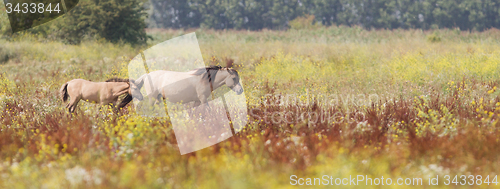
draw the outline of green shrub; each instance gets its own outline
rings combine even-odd
[[[291,29],[295,29],[299,30],[304,29],[314,29],[318,28],[322,26],[320,23],[314,23],[315,19],[315,16],[313,15],[306,15],[302,17],[298,17],[288,23]]]
[[[14,51],[4,47],[0,46],[0,65],[3,64],[7,63],[9,60],[15,58],[17,55]]]
[[[441,37],[436,33],[435,32],[432,34],[427,36],[427,40],[432,43],[440,42],[441,41]]]

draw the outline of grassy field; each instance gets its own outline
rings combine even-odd
[[[372,178],[386,178],[384,187],[404,188],[396,185],[397,178],[406,179],[421,178],[425,187],[456,187],[452,182],[455,175],[474,175],[473,185],[497,182],[496,175],[500,172],[499,123],[500,111],[500,30],[473,33],[450,30],[422,31],[418,30],[368,31],[358,28],[332,27],[313,30],[266,31],[150,30],[150,46],[179,35],[196,32],[206,64],[222,64],[233,59],[243,80],[247,99],[249,120],[244,130],[225,141],[199,151],[181,156],[169,120],[155,118],[145,118],[135,114],[130,104],[116,116],[110,109],[100,113],[98,105],[81,102],[76,116],[69,117],[57,92],[63,83],[75,78],[102,81],[112,77],[127,77],[127,62],[145,48],[102,42],[85,42],[78,46],[66,45],[29,36],[22,36],[8,41],[0,39],[0,187],[5,188],[289,188],[299,178],[320,178],[326,175],[341,179],[361,175]],[[429,186],[429,179],[438,176],[439,186]],[[363,181],[356,185],[348,185],[343,187],[359,188],[368,186]],[[321,185],[311,186],[304,180],[304,187],[328,187]],[[393,183],[387,186],[387,178]]]

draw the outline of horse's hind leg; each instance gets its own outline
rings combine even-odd
[[[73,98],[75,99],[71,99],[70,103],[68,105],[70,106],[68,107],[69,113],[73,113],[75,110],[79,101],[80,101],[80,98]]]

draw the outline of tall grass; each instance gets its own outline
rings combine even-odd
[[[52,188],[259,188],[290,187],[290,175],[313,178],[325,175],[342,178],[357,175],[391,178],[421,177],[425,179],[440,175],[440,186],[444,175],[495,175],[500,171],[498,143],[500,109],[499,32],[495,30],[478,33],[470,33],[451,30],[425,31],[414,30],[368,31],[357,28],[333,27],[311,30],[269,31],[214,31],[196,30],[206,64],[224,64],[228,61],[235,61],[242,78],[248,104],[249,122],[243,130],[227,140],[202,150],[182,156],[179,152],[174,132],[168,118],[144,118],[134,113],[133,107],[128,106],[116,115],[110,110],[99,111],[97,105],[81,102],[76,115],[70,117],[59,97],[58,90],[63,83],[71,79],[80,78],[101,81],[114,76],[127,77],[127,62],[144,49],[101,42],[88,41],[78,46],[65,45],[57,42],[40,42],[29,37],[1,42],[0,49],[13,49],[12,57],[0,66],[0,154],[0,185],[7,188],[43,187]],[[172,30],[149,30],[154,39],[149,46],[192,31]],[[428,41],[428,35],[440,36],[440,41]]]

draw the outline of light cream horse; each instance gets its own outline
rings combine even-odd
[[[75,110],[79,101],[83,100],[94,103],[98,103],[101,105],[109,105],[113,106],[116,113],[116,102],[118,101],[118,97],[124,94],[128,94],[126,98],[130,95],[139,100],[144,99],[139,89],[135,84],[133,80],[114,78],[108,80],[105,82],[93,82],[82,79],[75,79],[68,82],[63,85],[60,90],[60,94],[63,101],[66,102],[70,97],[70,102],[66,106],[71,114],[75,111]],[[123,103],[118,106],[118,108],[124,107]]]
[[[200,68],[186,72],[179,72],[159,70],[141,76],[135,81],[139,89],[144,85],[147,96],[155,98],[160,102],[162,97],[167,100],[173,103],[183,103],[195,102],[194,106],[198,106],[201,104],[208,104],[207,98],[209,97],[212,91],[224,85],[228,87],[239,95],[243,93],[243,88],[239,81],[240,79],[237,71],[231,68],[225,68],[218,66],[210,66],[212,67]],[[152,105],[155,101],[151,101]]]

